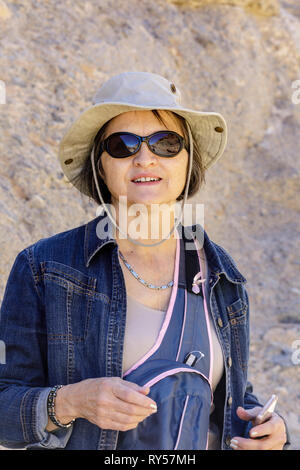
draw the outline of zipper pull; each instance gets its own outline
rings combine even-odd
[[[189,353],[188,353],[185,358],[183,362],[188,365],[192,367],[200,360],[206,356],[200,351],[193,351]],[[198,353],[197,355],[193,353]]]
[[[198,294],[200,293],[200,289],[199,284],[203,284],[201,283],[205,282],[205,279],[200,279],[202,274],[199,271],[194,277],[192,284],[192,289],[193,293]]]

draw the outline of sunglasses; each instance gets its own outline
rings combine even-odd
[[[101,153],[105,150],[112,158],[125,158],[136,154],[140,149],[142,142],[146,142],[149,150],[158,156],[165,157],[174,157],[186,146],[184,138],[180,135],[173,131],[159,131],[145,137],[142,137],[129,132],[116,132],[107,137],[101,144],[100,149]]]

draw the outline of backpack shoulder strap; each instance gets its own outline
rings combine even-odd
[[[185,235],[185,231],[186,230],[182,229],[182,236],[184,244],[185,264],[186,285],[187,291],[194,294],[203,296],[202,287],[202,283],[194,284],[197,279],[197,274],[199,274],[201,270],[198,257],[197,248],[194,239],[187,238]],[[194,286],[198,286],[198,289]]]

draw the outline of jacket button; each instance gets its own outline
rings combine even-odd
[[[221,127],[217,126],[216,128],[215,126],[215,131],[219,133],[221,133],[225,130]]]
[[[222,317],[218,317],[217,322],[220,328],[224,327],[223,326],[223,322],[221,318]]]
[[[232,360],[231,356],[229,356],[227,361],[228,367],[231,367],[232,365]]]
[[[227,436],[225,442],[227,446],[230,446],[231,438],[230,436]]]
[[[171,82],[170,86],[170,90],[171,88],[172,93],[176,93],[176,87],[173,82],[172,84]]]
[[[228,402],[228,406],[231,406],[232,404],[232,402],[233,400],[231,396],[228,398],[227,404]]]

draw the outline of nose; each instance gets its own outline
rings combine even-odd
[[[148,147],[146,142],[142,142],[141,146],[139,150],[134,156],[133,161],[134,165],[143,167],[154,166],[158,163],[158,156],[156,156],[153,152],[152,153]]]

